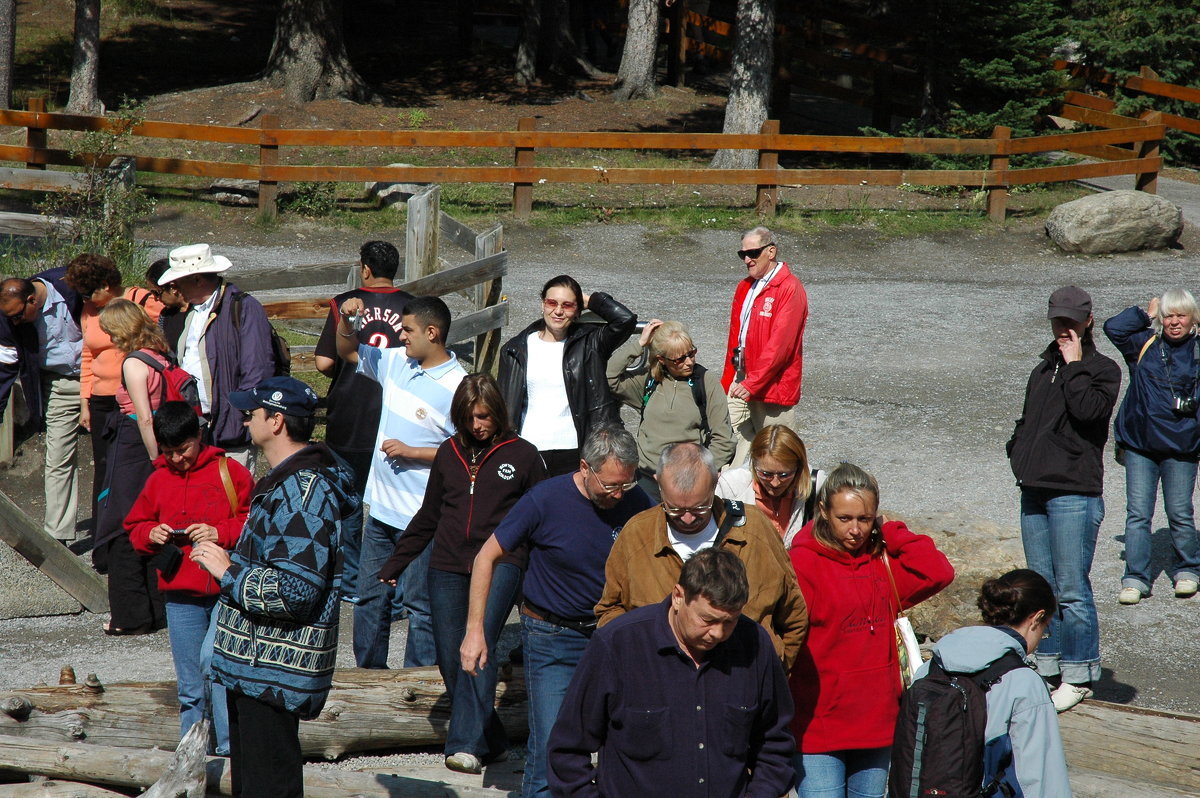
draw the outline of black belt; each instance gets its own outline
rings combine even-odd
[[[597,622],[594,618],[590,619],[572,619],[564,617],[543,609],[533,604],[526,599],[521,605],[521,612],[529,617],[579,632],[587,637],[591,637],[597,626]]]

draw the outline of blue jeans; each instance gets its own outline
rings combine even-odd
[[[568,686],[588,641],[586,636],[579,632],[521,614],[521,618],[524,655],[529,727],[528,751],[522,787],[522,798],[539,798],[550,795],[547,779],[547,746],[549,734],[556,719]]]
[[[1098,620],[1090,579],[1090,573],[1100,526],[1104,516],[1103,498],[1035,488],[1022,488],[1021,493],[1021,526],[1023,547],[1028,567],[1043,576],[1053,588],[1060,608],[1052,619],[1048,635],[1043,638],[1036,652],[1039,672],[1044,676],[1061,675],[1064,682],[1082,684],[1097,681],[1101,676]]]
[[[1182,579],[1200,579],[1200,544],[1194,522],[1193,495],[1197,473],[1197,460],[1192,458],[1151,458],[1130,450],[1125,450],[1127,510],[1124,545],[1126,566],[1121,586],[1138,588],[1143,594],[1149,594],[1153,581],[1151,570],[1151,528],[1160,480],[1174,554],[1171,564],[1166,570],[1173,582]]]
[[[200,597],[166,591],[164,595],[169,637],[177,679],[177,693],[180,706],[181,739],[197,720],[207,717],[212,723],[212,733],[216,738],[215,752],[219,755],[229,755],[229,727],[225,687],[212,680],[211,663],[218,596]]]
[[[359,536],[345,536],[341,542],[343,561],[342,579],[341,583],[343,600],[352,603],[358,603],[358,578],[361,548],[361,530]],[[329,447],[347,462],[354,476],[354,488],[359,497],[363,497],[373,455],[372,451],[365,452],[344,450],[334,446]]]
[[[462,670],[459,649],[465,634],[469,599],[470,575],[447,572],[433,568],[429,569],[429,593],[431,598],[433,635],[436,644],[438,665],[451,701],[451,713],[444,750],[447,756],[461,752],[471,753],[485,762],[499,758],[507,749],[507,735],[495,709],[497,670],[495,646],[515,601],[522,579],[521,569],[509,563],[496,564],[485,609],[484,634],[488,649],[488,663],[476,677]]]
[[[403,667],[416,667],[436,664],[436,653],[433,639],[428,592],[428,566],[431,548],[427,547],[409,566],[401,576],[396,589],[376,578],[383,565],[391,557],[402,530],[369,517],[364,525],[360,564],[359,601],[354,608],[353,648],[358,667],[379,669],[387,668],[391,629],[393,593],[400,591],[403,603],[409,614],[409,627]]]
[[[890,746],[880,748],[846,750],[817,754],[795,753],[792,762],[797,778],[797,789],[799,798],[883,798],[886,792],[891,752]]]

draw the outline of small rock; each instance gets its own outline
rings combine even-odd
[[[224,205],[247,206],[257,205],[259,186],[257,181],[245,179],[218,178],[209,186],[208,193],[216,202]]]
[[[364,185],[367,198],[374,198],[380,208],[389,207],[397,203],[406,201],[424,186],[429,184],[423,183],[405,183],[381,181],[368,181]],[[412,164],[402,163],[394,163],[387,166],[392,167],[412,167]]]
[[[1117,190],[1092,195],[1057,206],[1050,214],[1045,225],[1047,233],[1064,251],[1095,254],[1164,248],[1176,244],[1183,230],[1182,210],[1177,206],[1159,196],[1136,190]]]

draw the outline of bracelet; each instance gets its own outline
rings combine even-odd
[[[354,332],[348,333],[343,333],[338,330],[338,335],[342,337],[351,338],[356,338],[358,333]]]

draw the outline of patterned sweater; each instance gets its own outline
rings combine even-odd
[[[346,536],[359,534],[362,521],[361,501],[354,490],[351,470],[323,444],[313,444],[286,459],[260,480],[255,490],[246,524],[232,557],[232,564],[221,580],[213,661],[214,678],[226,687],[311,720],[321,712],[331,684],[337,648],[339,596],[342,566],[340,543]]]

